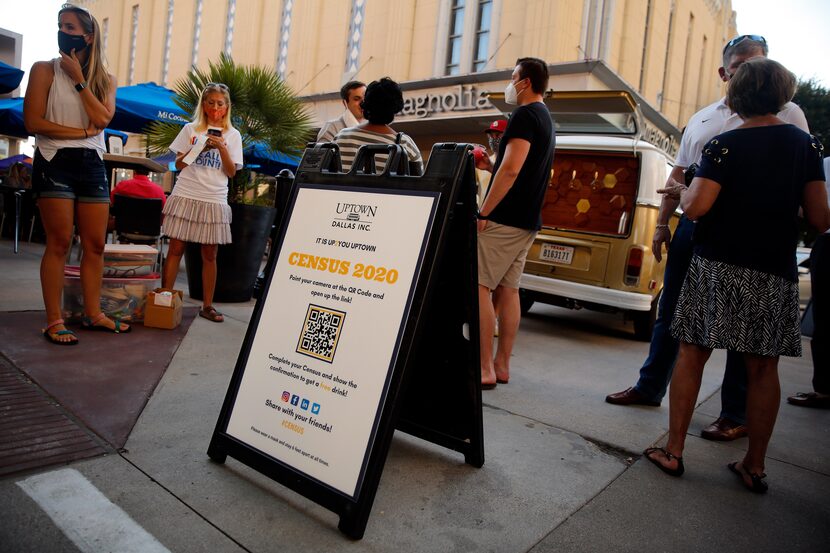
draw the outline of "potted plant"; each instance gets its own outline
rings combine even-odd
[[[276,212],[272,194],[267,191],[268,186],[247,167],[255,145],[260,152],[296,155],[309,138],[311,127],[311,117],[292,91],[270,67],[237,65],[228,55],[222,54],[218,62],[210,62],[207,70],[193,69],[174,86],[177,105],[187,113],[192,113],[205,86],[212,82],[224,83],[229,87],[232,109],[232,122],[242,136],[246,167],[229,180],[228,200],[232,210],[232,244],[220,246],[218,256],[218,270],[215,300],[221,302],[249,301]],[[148,127],[147,142],[149,155],[165,154],[181,128],[175,123],[155,121]],[[189,243],[185,256],[190,296],[197,300],[202,297],[201,262],[198,245]]]

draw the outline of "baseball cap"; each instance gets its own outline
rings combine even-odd
[[[507,124],[507,120],[497,120],[493,121],[485,132],[488,133],[494,131],[502,133],[505,132]]]

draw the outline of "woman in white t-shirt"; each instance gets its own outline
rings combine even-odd
[[[209,83],[203,91],[192,122],[185,125],[170,147],[176,155],[176,166],[181,172],[164,208],[164,233],[171,239],[163,271],[163,286],[170,289],[174,285],[186,242],[201,243],[203,297],[203,306],[199,315],[214,322],[223,322],[224,318],[212,305],[216,282],[218,245],[231,243],[231,211],[227,201],[228,182],[242,166],[243,160],[241,135],[231,124],[231,104],[228,86],[221,83]]]

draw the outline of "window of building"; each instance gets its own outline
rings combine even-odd
[[[194,29],[191,62],[191,66],[196,66],[198,62],[198,55],[202,16],[203,4],[203,0],[197,0],[194,21]]]
[[[278,56],[277,57],[277,70],[281,78],[285,80],[287,65],[287,58],[292,16],[293,4],[293,0],[285,0],[283,7]]]
[[[172,33],[174,9],[174,0],[168,0],[168,5],[165,38],[163,59],[161,81],[162,86],[166,86],[168,77],[171,42],[172,38]]]
[[[108,40],[108,34],[109,18],[104,18],[101,25],[102,31],[102,47],[104,52],[108,51],[107,50]]]
[[[452,0],[446,63],[445,75],[455,75],[461,73],[461,53],[463,42],[464,18],[465,9],[464,0]]]
[[[614,11],[614,2],[610,0],[585,0],[583,7],[583,21],[581,35],[581,49],[585,60],[608,60],[610,39],[612,28],[612,19]]]
[[[694,15],[690,13],[689,18],[685,49],[683,55],[682,74],[680,94],[680,99],[679,114],[682,120],[685,120],[685,114],[689,108],[688,104],[688,92],[690,75],[689,74],[690,59],[693,39],[695,28],[695,20]],[[689,114],[694,113],[692,110]]]
[[[709,80],[703,77],[707,74],[707,66],[706,61],[708,57],[708,37],[703,34],[701,52],[697,74],[698,75],[697,82],[697,89],[695,99],[694,111],[698,111],[701,107],[703,99],[704,82]]]
[[[489,49],[492,9],[493,4],[492,0],[479,0],[475,42],[475,49],[473,59],[473,71],[478,72],[483,70],[487,64]]]
[[[226,55],[231,55],[232,49],[234,26],[235,16],[236,0],[228,0],[228,5],[224,51]]]
[[[666,52],[664,60],[663,73],[662,89],[659,95],[659,110],[665,113],[666,94],[669,81],[669,61],[671,57],[673,41],[675,6],[674,1],[672,1],[669,17],[667,39]]]
[[[362,42],[362,30],[365,13],[365,0],[353,0],[352,5],[350,27],[346,54],[345,71],[348,76],[352,76],[358,71],[361,46]]]
[[[644,28],[643,47],[641,60],[639,84],[639,90],[642,94],[644,92],[644,88],[646,76],[646,69],[648,61],[648,54],[649,40],[651,29],[650,25],[652,16],[652,0],[648,0],[646,11],[646,16]]]
[[[492,51],[494,12],[501,3],[496,0],[442,0],[441,16],[439,22],[442,34],[446,33],[447,41],[436,49],[435,70],[437,74],[454,75],[483,71],[487,67]]]
[[[132,85],[134,83],[135,73],[135,60],[136,56],[137,40],[139,17],[139,5],[134,5],[132,8],[132,18],[131,35],[129,56],[128,77],[128,84]]]

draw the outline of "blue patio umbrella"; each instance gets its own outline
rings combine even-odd
[[[128,139],[128,135],[126,133],[108,128],[104,130],[105,135],[105,139],[107,139],[111,136],[116,136],[120,138],[122,142],[122,145],[125,145]]]
[[[0,160],[0,170],[7,170],[17,163],[20,163],[30,168],[32,167],[32,158],[24,154],[19,154]]]
[[[167,153],[151,158],[154,161],[164,166],[168,167],[168,171],[175,172],[178,170],[175,165],[176,154],[169,150]]]
[[[172,99],[176,94],[172,91],[152,83],[144,83],[139,85],[120,87],[116,90],[116,112],[109,126],[112,130],[141,133],[151,121],[160,120],[183,124],[189,121],[189,117],[176,106]],[[0,99],[0,134],[24,138],[30,135],[23,124],[23,98]],[[126,141],[126,136],[121,132],[122,139]]]
[[[288,168],[295,172],[301,158],[278,152],[276,153],[270,152],[263,144],[255,144],[244,149],[243,152],[245,162],[245,166],[259,173],[272,175],[276,175],[283,169]],[[151,159],[163,165],[168,166],[170,171],[176,171],[175,164],[176,155],[170,152]]]
[[[277,175],[281,169],[290,169],[295,172],[299,164],[300,160],[299,156],[294,156],[280,152],[272,152],[263,143],[256,143],[244,149],[243,153],[247,165],[252,169],[260,173],[272,175]]]
[[[15,98],[11,99],[0,99],[0,134],[10,136],[21,138],[26,138],[31,135],[26,129],[23,120],[23,98]],[[122,144],[126,144],[128,137],[125,133],[114,130],[108,128],[104,130],[106,139],[110,136],[117,136],[122,139]]]
[[[144,132],[151,121],[164,121],[182,125],[190,121],[190,115],[181,110],[174,101],[176,92],[151,82],[130,86],[119,87],[116,92],[116,113],[110,125],[113,128],[130,132]],[[275,175],[282,169],[287,168],[295,170],[299,163],[298,157],[276,152],[270,152],[265,145],[258,143],[246,148],[243,152],[249,167],[263,173]]]
[[[111,128],[123,131],[138,133],[143,133],[152,121],[165,121],[182,125],[190,121],[190,115],[181,110],[174,101],[175,92],[151,82],[128,86],[119,87],[116,92],[116,109],[114,117],[110,124]]]
[[[18,88],[24,74],[24,71],[18,68],[6,64],[0,61],[0,94],[4,94],[9,93]]]
[[[0,134],[21,138],[25,138],[29,136],[23,122],[23,98],[12,98],[8,99],[0,99]]]

